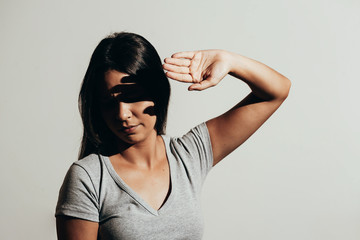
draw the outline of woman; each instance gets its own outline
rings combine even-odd
[[[290,87],[290,80],[263,64],[240,55],[221,50],[211,50],[176,53],[162,65],[159,57],[152,45],[141,36],[130,33],[116,33],[102,40],[94,51],[81,88],[79,104],[84,126],[84,131],[79,160],[72,165],[67,174],[60,192],[56,213],[58,239],[201,239],[203,230],[200,209],[200,191],[204,180],[210,169],[245,141],[268,119],[287,97]],[[182,137],[172,139],[164,134],[170,89],[167,77],[183,82],[191,83],[189,90],[201,91],[219,83],[228,74],[246,82],[253,91],[234,107],[225,113],[195,127]]]

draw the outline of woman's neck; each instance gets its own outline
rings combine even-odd
[[[154,134],[149,135],[145,140],[128,146],[124,148],[123,143],[117,156],[112,156],[116,158],[119,157],[120,160],[137,167],[145,169],[145,168],[150,169],[156,166],[159,161],[163,159],[165,150],[163,141],[161,136],[157,135],[155,131]]]

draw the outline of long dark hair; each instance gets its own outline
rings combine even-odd
[[[113,143],[115,137],[108,128],[102,118],[97,99],[99,85],[104,79],[105,72],[109,70],[116,70],[120,72],[126,73],[139,80],[139,82],[145,86],[155,104],[155,114],[157,117],[155,128],[158,134],[165,134],[167,114],[170,92],[170,87],[169,82],[162,68],[162,64],[159,56],[154,47],[143,37],[133,33],[122,32],[112,34],[103,39],[94,50],[80,90],[78,104],[83,124],[83,135],[79,155],[79,159],[83,158],[90,154],[106,152],[108,147]]]

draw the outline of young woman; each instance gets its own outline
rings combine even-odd
[[[149,42],[139,35],[124,32],[113,34],[102,40],[94,51],[82,85],[79,100],[79,105],[84,127],[84,131],[79,160],[70,167],[60,191],[56,212],[58,239],[158,239],[201,239],[203,228],[200,206],[200,193],[203,182],[210,169],[250,137],[275,111],[287,97],[290,87],[290,80],[263,64],[240,55],[221,50],[208,50],[177,53],[166,59],[163,66],[155,49]],[[189,90],[203,90],[218,84],[228,74],[245,82],[251,88],[251,93],[235,106],[223,114],[197,126],[181,137],[173,138],[164,135],[170,88],[167,77],[178,81],[191,83]]]

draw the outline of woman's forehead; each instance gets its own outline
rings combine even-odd
[[[115,70],[109,70],[105,72],[104,76],[104,80],[105,86],[107,89],[111,89],[115,86],[125,84],[123,85],[132,84],[136,84],[135,78],[130,76],[129,74],[120,72]]]
[[[117,100],[128,102],[140,101],[151,100],[148,93],[142,84],[135,80],[136,78],[128,74],[124,73],[114,70],[110,70],[105,73],[104,78],[103,85],[100,89],[100,97],[107,98],[111,96],[119,99]]]

